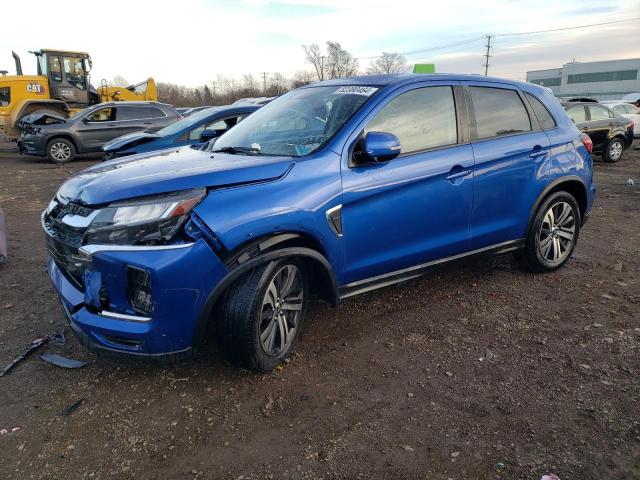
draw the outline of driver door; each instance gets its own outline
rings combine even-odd
[[[357,283],[404,269],[465,252],[469,245],[471,207],[473,196],[473,175],[474,157],[468,138],[467,128],[461,119],[462,94],[455,82],[443,84],[436,82],[419,86],[412,85],[392,94],[378,105],[354,134],[343,152],[342,168],[343,200],[341,214],[345,257],[344,283]],[[400,139],[401,153],[397,158],[381,164],[358,165],[353,163],[353,149],[360,138],[370,130],[395,134]]]

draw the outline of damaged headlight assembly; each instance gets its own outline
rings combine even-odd
[[[169,194],[113,203],[98,212],[85,233],[84,244],[89,245],[103,244],[118,245],[154,245],[166,243],[175,238],[188,218],[190,212],[206,195],[206,189],[194,189],[173,194]]]

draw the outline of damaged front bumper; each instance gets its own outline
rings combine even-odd
[[[83,265],[83,282],[79,284],[76,276],[72,277],[66,272],[64,266],[50,256],[48,263],[48,273],[61,301],[74,333],[93,352],[151,357],[162,360],[174,360],[189,353],[197,340],[194,336],[197,321],[209,294],[228,271],[206,242],[200,240],[190,244],[167,245],[162,247],[92,246],[82,247],[75,259]],[[131,268],[147,272],[150,280],[152,311],[147,314],[141,313],[132,306],[130,291],[132,287],[129,272]]]

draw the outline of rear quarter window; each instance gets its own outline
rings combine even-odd
[[[525,95],[531,106],[543,130],[555,128],[556,127],[556,123],[552,115],[546,107],[535,95],[525,92]]]
[[[5,107],[6,107],[10,104],[11,100],[11,92],[10,87],[3,87],[1,88],[0,89],[0,106]]]
[[[475,114],[478,139],[483,139],[531,131],[531,124],[528,113],[518,93],[514,90],[491,87],[474,87],[469,87]]]

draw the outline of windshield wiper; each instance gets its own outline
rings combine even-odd
[[[240,153],[253,154],[260,154],[260,150],[256,148],[249,147],[233,146],[227,146],[229,147],[224,147],[217,149],[211,151],[211,153],[223,153],[236,154]]]

